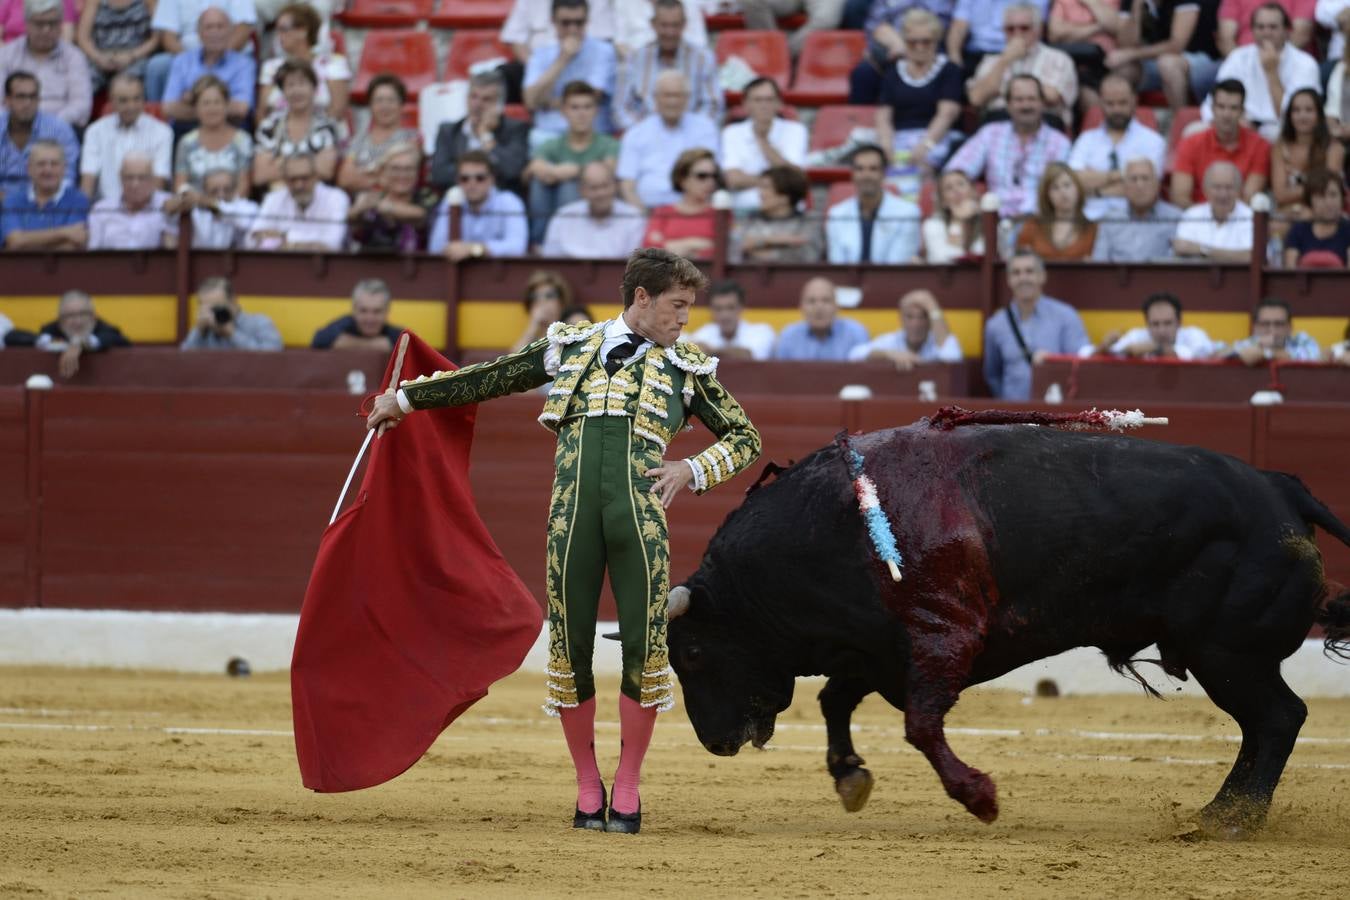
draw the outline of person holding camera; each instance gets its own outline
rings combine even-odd
[[[197,291],[198,314],[190,332],[180,347],[184,350],[209,349],[227,349],[279,351],[283,345],[281,337],[275,325],[265,314],[245,312],[240,308],[230,280],[220,277],[211,277],[202,282]]]

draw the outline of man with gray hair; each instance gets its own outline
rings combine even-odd
[[[0,47],[0,82],[14,72],[27,72],[36,77],[40,85],[40,111],[55,116],[73,127],[82,127],[89,121],[92,105],[92,88],[87,60],[76,45],[60,37],[63,14],[62,0],[24,0],[26,34]]]
[[[724,108],[724,97],[713,52],[705,43],[693,44],[685,36],[688,15],[681,0],[655,0],[650,6],[654,39],[634,49],[620,66],[617,74],[613,110],[616,127],[628,129],[654,111],[654,81],[659,72],[672,68],[683,72],[692,87],[691,111],[705,114],[715,121],[721,121]],[[702,16],[697,9],[693,15]]]
[[[248,246],[258,249],[338,252],[342,250],[345,242],[350,201],[345,192],[319,181],[315,158],[312,154],[300,153],[288,157],[282,162],[281,169],[285,190],[273,190],[265,198],[256,220],[248,235]]]
[[[1252,211],[1240,198],[1242,176],[1237,166],[1227,161],[1216,161],[1205,170],[1203,184],[1206,200],[1190,207],[1183,214],[1172,243],[1177,258],[1201,261],[1209,260],[1224,263],[1247,263],[1251,260],[1253,233]]]
[[[259,205],[246,197],[238,197],[239,174],[231,169],[216,169],[207,172],[203,178],[201,191],[190,190],[170,200],[165,209],[173,216],[185,209],[191,209],[192,231],[192,245],[194,249],[228,249],[241,247],[259,212]],[[170,230],[166,237],[166,247],[177,247],[178,236],[176,222],[170,222]]]
[[[529,125],[503,115],[506,85],[500,72],[493,70],[476,74],[470,77],[466,117],[458,121],[442,123],[438,128],[430,174],[431,183],[443,192],[456,183],[459,157],[468,150],[482,150],[488,154],[499,186],[525,197],[522,175],[529,160]]]
[[[1009,80],[1016,75],[1033,75],[1041,82],[1048,117],[1066,128],[1072,125],[1072,116],[1078,93],[1078,82],[1076,66],[1068,54],[1042,42],[1043,8],[1034,3],[1020,2],[1008,5],[1003,9],[1002,20],[1005,42],[1001,52],[985,56],[965,86],[972,105],[996,114],[1005,112],[1005,94]]]
[[[158,188],[151,157],[140,151],[132,151],[123,158],[120,173],[120,198],[107,197],[95,204],[90,215],[88,249],[146,250],[164,248],[169,222],[164,209],[172,195]]]
[[[85,132],[80,160],[80,189],[92,199],[119,199],[121,191],[121,169],[123,158],[132,151],[144,153],[151,159],[158,187],[166,187],[171,176],[173,136],[170,126],[145,113],[145,99],[142,81],[137,76],[124,72],[113,77],[108,94],[113,111],[93,122]]]
[[[1091,259],[1101,262],[1147,262],[1164,260],[1171,256],[1173,236],[1182,213],[1177,207],[1159,198],[1160,184],[1158,171],[1149,157],[1137,157],[1126,161],[1123,172],[1124,211],[1113,212],[1099,222]]]
[[[258,21],[254,0],[160,0],[155,5],[151,25],[158,37],[164,52],[157,53],[149,60],[145,75],[145,87],[147,99],[158,102],[163,98],[174,57],[182,52],[201,49],[201,40],[197,28],[201,14],[209,7],[221,9],[228,15],[231,25],[227,41],[229,49],[252,54],[251,41],[253,30]]]
[[[388,320],[391,302],[390,289],[382,279],[372,278],[359,281],[353,289],[351,299],[351,312],[315,332],[311,345],[312,349],[352,349],[377,351],[388,354],[392,349],[395,342],[404,329],[390,324]]]
[[[639,210],[617,198],[617,180],[608,162],[590,162],[583,168],[579,179],[581,198],[560,207],[549,222],[543,244],[542,253],[547,257],[586,258],[624,258],[641,245],[647,222]]]
[[[1028,250],[1018,250],[1007,261],[1007,282],[1012,296],[1008,305],[991,316],[985,323],[983,373],[993,396],[1003,399],[1030,400],[1034,366],[1041,364],[1049,354],[1083,354],[1091,351],[1092,346],[1081,318],[1076,310],[1068,304],[1045,295],[1046,271],[1042,258]]]
[[[58,372],[62,378],[71,378],[78,372],[80,358],[84,352],[98,352],[113,347],[127,347],[131,343],[116,327],[96,316],[92,297],[84,291],[70,289],[59,299],[57,319],[44,325],[39,332],[35,344],[36,349],[59,353]]]
[[[89,210],[88,200],[78,189],[66,182],[65,152],[61,144],[51,140],[36,140],[29,146],[28,165],[30,184],[28,191],[12,191],[6,195],[0,215],[0,244],[7,250],[84,250],[88,235],[86,221]]]
[[[671,185],[671,172],[678,157],[686,150],[700,148],[711,150],[720,163],[720,136],[716,125],[708,116],[688,111],[690,91],[687,79],[679,70],[667,69],[657,76],[654,88],[656,111],[625,132],[621,140],[616,173],[620,181],[620,197],[644,213],[653,207],[677,202],[681,196]]]

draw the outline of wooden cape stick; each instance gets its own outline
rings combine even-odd
[[[335,521],[356,472],[374,436],[382,435],[385,429],[385,423],[381,423],[377,428],[368,430],[341,490],[330,519],[329,526]],[[401,376],[403,363],[409,340],[409,332],[404,332],[401,336],[396,350],[392,378],[384,393],[392,396],[396,391],[396,386]]]

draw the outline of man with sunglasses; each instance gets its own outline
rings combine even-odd
[[[609,134],[613,129],[610,112],[610,99],[614,95],[617,61],[615,50],[610,42],[586,36],[589,7],[585,0],[552,0],[552,20],[557,36],[557,42],[534,49],[526,66],[523,81],[523,100],[534,113],[534,126],[531,136],[531,147],[568,132],[568,123],[561,111],[564,86],[575,81],[587,83],[600,94],[594,130]]]
[[[83,127],[89,121],[92,105],[92,89],[87,60],[81,51],[70,42],[61,38],[63,8],[61,0],[24,0],[26,34],[0,47],[0,80],[16,72],[27,72],[36,77],[41,85],[40,110],[77,128]]]
[[[1048,119],[1059,128],[1072,125],[1073,108],[1078,94],[1077,70],[1072,58],[1067,53],[1042,43],[1042,13],[1036,4],[1019,1],[1004,8],[1002,17],[1005,42],[1001,53],[987,55],[982,59],[973,77],[967,81],[966,88],[970,104],[984,109],[987,122],[1006,116],[1006,105],[1003,95],[1012,77],[1019,75],[1033,75],[1039,80]]]
[[[525,204],[514,192],[497,189],[490,158],[484,151],[474,150],[460,156],[456,184],[462,193],[464,204],[461,212],[459,237],[450,241],[449,226],[450,191],[437,207],[428,246],[429,253],[442,253],[453,262],[490,256],[524,256],[528,243],[528,226]]]

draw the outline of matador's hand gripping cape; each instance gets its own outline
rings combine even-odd
[[[323,792],[354,790],[386,782],[412,766],[456,717],[485,694],[492,683],[518,669],[541,630],[542,610],[502,556],[476,512],[467,474],[476,406],[470,405],[407,416],[396,429],[376,440],[358,493],[352,505],[325,531],[304,600],[291,670],[295,742],[304,786]],[[391,359],[385,385],[454,366],[412,335],[401,372],[394,372]]]

